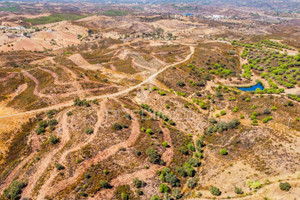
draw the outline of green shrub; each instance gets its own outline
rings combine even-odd
[[[166,193],[170,191],[170,189],[167,185],[163,183],[164,184],[161,184],[159,188],[159,192],[164,193]]]
[[[223,116],[226,115],[226,111],[223,110],[219,113]]]
[[[180,87],[184,87],[185,85],[186,84],[182,81],[178,81],[176,84]]]
[[[128,193],[122,192],[121,195],[121,199],[124,200],[128,200],[129,198],[127,194]]]
[[[169,145],[166,141],[161,144],[165,147],[169,147]]]
[[[212,124],[216,124],[217,122],[217,120],[213,118],[209,118],[209,122]]]
[[[181,148],[179,149],[182,154],[186,154],[187,156],[188,152],[188,148],[184,146],[183,147],[179,147]]]
[[[244,119],[244,115],[240,115],[240,119]]]
[[[250,108],[252,109],[256,109],[257,107],[258,106],[254,105]]]
[[[140,150],[136,150],[135,152],[137,156],[140,156],[142,154]]]
[[[233,112],[236,112],[240,109],[238,107],[234,107]]]
[[[241,188],[235,187],[235,193],[238,194],[243,194],[243,192]]]
[[[192,189],[196,187],[197,185],[197,180],[195,178],[191,178],[189,179],[188,179],[187,183],[187,187],[189,188],[193,188]]]
[[[149,162],[152,163],[157,164],[161,164],[161,157],[158,153],[157,151],[152,148],[148,148],[146,151],[146,153],[149,158]]]
[[[251,124],[255,126],[259,125],[258,124],[258,120],[257,119],[253,119]]]
[[[85,130],[85,133],[89,135],[93,133],[93,129],[91,127],[87,127]]]
[[[204,158],[203,157],[203,154],[199,152],[196,152],[194,153],[195,157],[196,157],[200,159]]]
[[[47,116],[50,120],[57,112],[57,110],[51,110],[47,112]]]
[[[140,196],[144,194],[143,191],[142,192],[139,188],[138,190],[137,188],[136,193]]]
[[[58,121],[56,119],[52,119],[48,121],[50,122],[48,123],[50,126],[54,126],[58,124]]]
[[[187,161],[187,164],[188,162],[191,166],[196,167],[200,166],[201,163],[199,159],[191,157],[191,159],[190,157]]]
[[[160,200],[160,197],[157,195],[155,195],[151,197],[150,200]]]
[[[169,124],[175,126],[176,125],[175,122],[173,122],[170,118],[168,121]]]
[[[165,96],[167,94],[163,91],[158,91],[158,94],[162,95],[160,96]]]
[[[26,183],[21,181],[22,182],[20,182],[16,180],[14,180],[8,188],[3,191],[3,195],[5,199],[15,200],[20,199],[21,195],[20,197],[21,192],[22,194],[22,190],[25,186],[26,188]]]
[[[135,178],[134,177],[133,182],[134,187],[139,188],[143,187],[144,185],[145,187],[145,182],[141,180],[137,179],[139,178]]]
[[[36,129],[36,133],[39,135],[45,133],[45,131],[46,131],[44,127],[39,127]]]
[[[46,128],[48,126],[48,122],[44,120],[42,122],[41,120],[38,124],[40,128],[41,127]]]
[[[192,143],[188,143],[187,148],[192,151],[195,152],[195,148],[193,144]]]
[[[110,183],[109,185],[108,181],[102,180],[100,182],[100,187],[103,188],[111,188]]]
[[[115,130],[119,130],[123,129],[123,126],[117,123],[115,123],[114,122],[113,127]]]
[[[58,163],[56,163],[55,167],[59,170],[64,170],[65,168],[62,164]]]
[[[51,135],[49,139],[50,143],[52,144],[56,144],[60,142],[59,137],[58,139],[55,135]]]
[[[165,179],[167,183],[168,183],[173,187],[178,186],[180,185],[180,181],[176,176],[176,175],[172,173],[168,173],[165,175]]]
[[[178,199],[180,199],[182,197],[181,192],[179,189],[172,189],[172,194],[173,198]]]
[[[84,176],[85,179],[87,179],[91,178],[91,175],[89,173],[85,173]]]
[[[226,149],[221,149],[220,152],[221,155],[227,155],[228,153]]]
[[[287,182],[283,183],[280,183],[279,186],[281,190],[285,191],[289,191],[291,187],[291,185]]]
[[[127,114],[124,115],[124,117],[130,120],[132,119],[131,115],[127,113]]]
[[[274,118],[270,116],[267,117],[263,118],[262,122],[265,123],[266,123]]]
[[[294,106],[293,102],[292,101],[288,101],[287,104],[289,106]]]
[[[256,180],[254,181],[247,181],[246,184],[247,186],[253,188],[253,189],[257,189],[261,188],[262,185],[261,185],[260,181]]]
[[[221,190],[220,192],[219,188],[212,186],[213,187],[209,187],[211,188],[209,189],[212,195],[217,196],[221,195]]]
[[[147,134],[152,135],[153,133],[151,129],[149,127],[146,131]]]

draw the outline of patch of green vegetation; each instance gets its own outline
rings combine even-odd
[[[281,190],[285,191],[289,191],[291,187],[291,185],[287,182],[283,183],[280,183],[279,186]]]
[[[165,167],[164,169],[159,172],[159,177],[162,182],[165,183],[165,182],[169,184],[173,187],[177,187],[180,186],[180,181],[176,176],[169,168]]]
[[[14,181],[13,181],[11,185],[10,184],[9,188],[5,189],[3,193],[3,194],[2,198],[3,197],[6,199],[15,200],[20,199],[20,195],[22,191],[23,188],[26,187],[26,183],[24,182],[20,182],[16,180]]]
[[[239,128],[238,127],[240,123],[239,120],[235,119],[227,123],[225,122],[219,122],[215,125],[214,126],[210,126],[205,130],[204,134],[207,135],[211,136],[213,132],[214,133],[217,132],[222,133],[222,132],[227,130]]]
[[[266,123],[274,118],[270,116],[267,117],[263,118],[262,122],[265,123]]]
[[[136,198],[133,191],[131,190],[129,185],[122,185],[117,187],[115,192],[114,193],[115,198],[119,200],[136,200],[139,198]]]
[[[221,155],[227,155],[228,153],[226,149],[221,149],[220,152]]]
[[[116,10],[110,9],[112,10],[105,11],[101,13],[100,14],[108,16],[125,16],[130,13],[128,11]]]
[[[250,180],[246,182],[246,185],[251,188],[254,189],[258,189],[262,187],[262,183],[261,185],[260,181],[257,180],[253,181]]]
[[[291,50],[291,48],[285,45],[269,40],[261,40],[260,42],[247,44],[239,43],[233,40],[232,44],[237,45],[244,47],[244,50],[241,57],[246,59],[247,57],[248,62],[241,67],[244,69],[242,76],[243,77],[250,80],[253,72],[260,74],[261,77],[265,79],[269,82],[270,88],[266,88],[263,90],[257,89],[256,93],[274,94],[278,94],[284,92],[284,88],[279,88],[276,83],[283,86],[287,88],[292,88],[300,84],[299,70],[300,62],[300,58],[299,54],[294,56],[295,55],[290,55],[286,52],[282,53],[281,51],[286,50]]]
[[[217,196],[221,195],[221,190],[220,192],[219,188],[212,186],[214,187],[210,187],[210,189],[209,189],[212,195]]]
[[[58,22],[66,20],[78,20],[87,17],[86,15],[72,14],[53,14],[49,16],[38,17],[40,18],[27,19],[29,18],[23,20],[30,23],[33,25],[47,24],[52,23]]]

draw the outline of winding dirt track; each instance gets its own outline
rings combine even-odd
[[[147,79],[136,85],[121,91],[115,93],[97,96],[93,96],[85,98],[88,100],[100,99],[116,97],[127,93],[132,91],[138,88],[147,83],[152,81],[155,77],[163,72],[169,68],[183,63],[189,60],[194,53],[195,52],[195,48],[194,46],[190,46],[190,54],[188,54],[184,60],[177,62],[173,64],[168,65],[164,67],[147,78]],[[37,113],[50,110],[53,109],[59,109],[73,105],[73,101],[69,101],[67,102],[39,109],[23,112],[13,114],[9,115],[0,116],[0,118],[4,118],[17,116],[31,114]]]
[[[100,109],[97,110],[97,114],[98,118],[94,128],[95,132],[84,142],[75,147],[65,151],[59,159],[58,163],[64,163],[65,159],[66,161],[66,156],[72,152],[79,150],[83,147],[88,144],[98,135],[99,129],[103,122],[105,118],[105,115],[107,100],[103,100],[100,105]],[[60,172],[53,172],[43,185],[39,191],[39,195],[38,195],[37,199],[43,199],[48,193],[50,187],[54,179],[59,173]]]
[[[130,114],[132,117],[132,130],[130,135],[128,139],[125,141],[112,146],[99,153],[94,157],[81,163],[76,169],[73,176],[64,180],[60,181],[59,183],[54,185],[54,187],[50,187],[46,189],[48,189],[47,194],[42,193],[38,196],[42,199],[47,195],[51,196],[51,195],[56,193],[64,189],[68,186],[75,182],[86,170],[87,168],[93,164],[95,165],[103,160],[107,159],[108,158],[118,152],[121,147],[122,147],[126,148],[131,146],[135,143],[138,138],[140,134],[140,127],[139,122],[137,118],[133,112],[130,109],[124,108],[126,112]]]
[[[54,72],[50,70],[43,68],[39,67],[37,68],[45,72],[50,74],[53,78],[54,80],[54,84],[57,85],[69,85],[73,83],[68,82],[60,82],[58,79],[58,75]]]
[[[40,161],[40,164],[36,172],[28,179],[28,183],[27,187],[23,190],[22,195],[22,197],[31,197],[35,185],[39,179],[40,177],[50,164],[55,154],[61,150],[68,141],[70,139],[70,135],[68,131],[68,125],[69,125],[67,121],[67,112],[72,110],[74,108],[66,110],[62,115],[64,116],[60,116],[58,117],[62,117],[62,127],[61,134],[62,132],[61,141],[57,148],[56,148],[48,154],[45,158]]]
[[[127,184],[131,184],[134,178],[138,178],[144,180],[151,178],[155,176],[157,170],[161,170],[165,166],[157,165],[153,165],[148,169],[142,169],[138,171],[129,174],[125,174],[121,175],[110,181],[110,185],[111,185],[115,188],[113,189],[107,189],[101,190],[92,198],[88,198],[91,199],[96,199],[94,200],[101,199],[111,199],[113,196],[114,191],[118,186]],[[163,132],[163,136],[165,141],[167,141],[170,146],[162,155],[162,159],[166,162],[166,166],[169,166],[172,160],[174,152],[170,132],[168,128],[165,128],[160,125],[160,128]]]
[[[7,80],[12,78],[15,77],[16,73],[11,73],[7,76],[2,78],[0,78],[0,82],[2,82],[7,81]]]
[[[39,96],[37,97],[51,98],[51,95],[47,95],[43,94],[38,91],[39,84],[40,84],[37,78],[36,78],[27,71],[23,70],[22,69],[22,73],[27,77],[32,80],[35,84],[34,92],[33,90],[34,95]]]

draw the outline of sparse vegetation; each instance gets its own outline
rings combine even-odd
[[[280,183],[279,186],[281,190],[285,191],[289,191],[291,187],[291,185],[287,182],[283,182],[285,183]]]

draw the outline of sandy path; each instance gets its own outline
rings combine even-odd
[[[79,145],[74,148],[68,150],[64,152],[62,156],[59,161],[59,162],[63,163],[64,162],[67,155],[72,152],[79,150],[83,147],[92,142],[97,135],[98,135],[99,131],[99,129],[105,119],[106,105],[108,101],[107,99],[106,99],[102,101],[100,105],[100,109],[96,111],[98,112],[97,113],[98,119],[95,125],[95,129],[94,127],[95,132],[83,143]]]
[[[156,71],[156,69],[141,65],[141,64],[135,62],[135,59],[132,59],[132,64],[140,68],[145,69],[151,71]]]
[[[43,173],[52,162],[54,158],[54,155],[61,150],[68,141],[70,139],[70,135],[68,129],[68,125],[69,125],[67,120],[68,120],[67,112],[68,112],[74,109],[74,108],[66,110],[62,115],[58,116],[58,118],[62,117],[62,120],[57,120],[62,122],[62,126],[59,131],[61,131],[61,136],[60,138],[61,140],[58,146],[52,151],[42,159],[40,160],[40,164],[35,172],[29,178],[27,182],[28,183],[27,187],[23,190],[22,195],[22,197],[31,197],[34,187],[39,179]]]
[[[39,84],[40,84],[37,78],[36,78],[27,71],[23,70],[22,69],[22,73],[27,77],[33,81],[35,83],[35,87],[33,92],[35,96],[37,96],[41,98],[52,98],[52,96],[50,95],[43,94],[38,91]]]
[[[26,71],[24,70],[22,70],[22,73],[27,77],[33,81],[35,83],[34,94],[35,95],[39,97],[42,97],[38,91],[39,83],[38,79],[36,78],[32,75]]]
[[[162,65],[166,65],[166,62],[163,61],[158,58],[154,55],[150,55],[155,59]]]
[[[126,112],[130,114],[132,117],[132,130],[130,135],[128,139],[125,141],[112,146],[99,153],[94,157],[81,163],[77,168],[72,177],[66,179],[61,181],[53,187],[52,188],[48,188],[48,195],[54,194],[62,190],[73,183],[85,172],[87,168],[93,164],[95,165],[103,160],[107,159],[108,158],[118,152],[121,147],[127,148],[128,147],[132,146],[138,138],[140,134],[140,128],[138,119],[135,115],[130,109],[124,108]]]
[[[164,141],[166,141],[169,145],[169,146],[164,153],[163,152],[162,159],[166,162],[166,166],[169,166],[171,163],[174,153],[174,148],[172,144],[172,141],[169,129],[164,127],[160,124],[160,128],[163,132],[164,136],[163,134]]]
[[[190,51],[191,51],[189,55],[187,55],[185,59],[181,61],[168,65],[159,70],[140,83],[134,86],[128,88],[124,90],[116,92],[117,93],[108,94],[104,95],[87,97],[86,99],[89,100],[99,99],[116,97],[119,96],[126,94],[136,89],[149,82],[153,81],[156,77],[156,76],[160,74],[169,68],[183,63],[189,60],[194,53],[195,52],[195,48],[194,46],[190,46]],[[39,109],[29,111],[18,113],[8,115],[0,116],[0,118],[3,118],[16,116],[28,114],[37,113],[50,110],[53,109],[59,109],[73,105],[73,101],[70,101]]]
[[[0,78],[0,82],[2,82],[6,81],[11,78],[15,77],[16,73],[11,73],[7,76],[2,78]]]
[[[114,191],[118,186],[122,185],[131,184],[134,178],[138,178],[142,180],[145,180],[153,177],[156,176],[156,171],[161,169],[165,167],[165,166],[157,165],[153,165],[148,169],[144,169],[128,174],[121,175],[111,181],[110,180],[110,185],[114,187],[115,188],[111,190],[107,189],[101,190],[92,198],[88,198],[91,199],[111,199],[113,196]],[[168,166],[169,166],[172,160],[174,152],[172,141],[169,129],[167,128],[163,128],[160,123],[160,128],[163,132],[164,136],[163,136],[165,141],[167,141],[170,146],[162,155],[162,159],[166,162],[166,166]]]
[[[102,101],[100,105],[100,109],[97,110],[97,114],[98,118],[94,128],[95,132],[83,143],[82,143],[75,147],[64,152],[60,158],[58,162],[59,163],[64,163],[65,160],[66,162],[66,156],[71,153],[79,150],[83,147],[92,142],[99,132],[99,129],[105,119],[106,105],[108,101],[107,99],[106,99]],[[39,195],[38,195],[37,199],[44,199],[45,196],[48,195],[48,190],[51,186],[52,183],[54,179],[59,173],[60,172],[55,172],[57,173],[51,173],[50,177],[48,178],[39,191]]]
[[[80,98],[84,98],[85,97],[85,93],[82,88],[82,87],[78,81],[77,80],[78,77],[77,76],[73,71],[66,67],[61,65],[59,65],[66,73],[70,74],[73,80],[73,85],[76,89]]]

